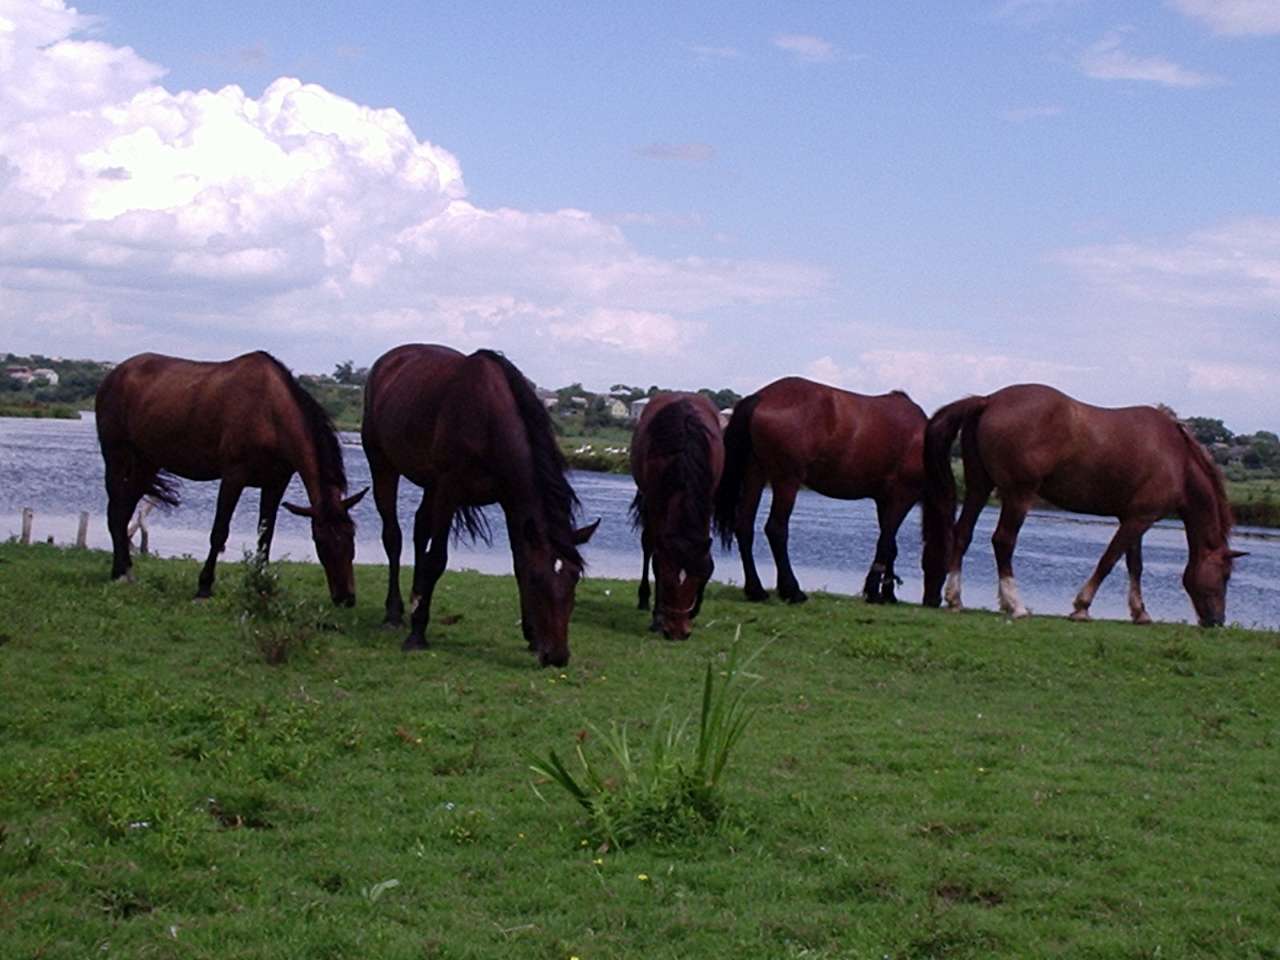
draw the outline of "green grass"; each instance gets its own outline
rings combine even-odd
[[[194,605],[196,562],[140,559],[135,585],[109,585],[106,554],[0,544],[0,941],[3,957],[542,957],[1232,957],[1280,957],[1280,635],[1039,618],[1012,624],[993,614],[877,608],[820,593],[800,608],[745,604],[733,588],[712,587],[692,640],[673,644],[648,633],[631,584],[588,579],[579,588],[568,669],[538,670],[519,637],[513,581],[449,572],[438,589],[428,653],[401,655],[398,634],[379,630],[385,570],[360,567],[358,607],[336,611],[279,665],[270,665],[242,627],[236,602],[237,563],[224,564],[215,600]],[[707,660],[721,668],[739,625],[745,651],[769,645],[751,665],[753,718],[727,769],[725,826],[692,839],[600,851],[588,843],[588,814],[567,795],[532,783],[526,755],[571,754],[585,731],[625,722],[641,742],[662,705],[696,718]],[[280,580],[293,597],[325,597],[319,567],[283,565]],[[583,750],[605,749],[588,731]]]

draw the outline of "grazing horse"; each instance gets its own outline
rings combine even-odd
[[[665,393],[651,398],[634,431],[631,447],[631,471],[638,490],[630,509],[634,525],[641,529],[643,559],[637,606],[643,611],[650,608],[649,565],[653,558],[655,592],[651,629],[659,630],[670,639],[687,640],[702,602],[706,584],[713,572],[711,524],[715,495],[724,464],[724,449],[718,411],[708,398],[699,394]]]
[[[278,360],[261,350],[222,362],[201,362],[146,353],[125,360],[105,377],[96,395],[96,425],[105,465],[109,528],[114,550],[112,578],[130,578],[128,523],[143,495],[174,506],[178,502],[176,485],[166,473],[193,480],[220,480],[210,552],[198,578],[197,599],[211,595],[216,563],[228,537],[231,517],[245,486],[261,488],[258,546],[265,557],[269,552],[279,506],[292,475],[300,474],[310,505],[283,504],[288,511],[311,519],[313,539],[335,604],[354,605],[354,525],[349,512],[367,491],[344,498],[347,484],[339,441],[327,413]]]
[[[1128,601],[1134,623],[1150,623],[1141,593],[1142,537],[1156,520],[1175,513],[1184,523],[1190,556],[1182,579],[1202,627],[1224,623],[1226,589],[1234,558],[1245,555],[1228,547],[1232,518],[1221,474],[1204,449],[1184,427],[1164,412],[1145,405],[1110,410],[1082,403],[1047,385],[1021,384],[947,404],[932,415],[926,433],[928,496],[937,509],[954,518],[956,492],[950,457],[956,434],[960,434],[965,480],[965,505],[948,539],[947,605],[956,610],[961,607],[961,567],[977,518],[995,488],[1003,505],[992,541],[997,564],[999,608],[1016,618],[1028,615],[1013,577],[1012,556],[1021,525],[1036,496],[1068,511],[1117,517],[1121,525],[1075,599],[1072,619],[1085,620],[1097,590],[1121,555],[1125,555],[1130,579]]]
[[[571,524],[579,502],[567,479],[565,460],[557,445],[549,415],[520,371],[506,357],[487,349],[467,356],[445,346],[410,344],[397,347],[380,357],[371,369],[366,386],[362,441],[372,471],[374,499],[382,521],[382,541],[390,564],[385,624],[402,625],[404,608],[399,586],[399,558],[402,540],[397,514],[397,492],[401,474],[424,490],[414,523],[413,614],[403,650],[424,649],[433,591],[446,566],[450,529],[488,539],[488,527],[479,508],[497,502],[505,514],[520,599],[522,631],[542,665],[562,666],[569,661],[568,625],[584,564],[577,547],[588,540],[599,522],[577,531]]]
[[[801,485],[836,499],[874,498],[880,530],[874,560],[864,583],[863,595],[869,603],[896,603],[894,563],[897,555],[896,533],[911,507],[921,499],[924,490],[923,443],[926,415],[904,392],[865,396],[796,377],[787,377],[772,383],[737,404],[725,433],[726,465],[717,500],[715,523],[726,548],[736,534],[743,565],[746,597],[755,602],[766,598],[752,555],[754,520],[765,484],[772,485],[773,501],[765,529],[777,566],[777,591],[786,602],[799,603],[806,599],[797,582],[788,555],[788,521]],[[925,603],[940,603],[944,558],[940,548],[948,518],[925,509],[923,520],[924,548],[922,558]]]

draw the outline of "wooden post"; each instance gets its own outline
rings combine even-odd
[[[33,510],[29,507],[22,508],[22,529],[20,543],[24,545],[29,545],[31,541],[33,517]]]
[[[87,536],[89,521],[89,513],[86,511],[81,511],[79,515],[79,521],[76,542],[76,547],[82,549],[87,548]]]

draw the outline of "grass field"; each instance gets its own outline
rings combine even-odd
[[[646,632],[632,584],[588,579],[579,587],[569,668],[540,671],[521,647],[512,580],[449,572],[438,590],[428,653],[401,655],[399,633],[379,629],[384,569],[360,567],[356,609],[323,608],[324,630],[298,633],[284,662],[272,666],[241,615],[241,565],[228,558],[213,602],[194,605],[195,562],[141,560],[135,585],[109,585],[106,554],[0,544],[0,955],[6,958],[156,957],[161,958],[696,957],[1280,957],[1280,634],[1036,618],[1012,624],[993,614],[868,607],[856,599],[817,595],[801,608],[745,604],[733,588],[713,587],[692,640],[673,644]],[[583,810],[544,782],[536,795],[523,752],[572,754],[584,731],[618,721],[642,735],[664,703],[693,712],[708,657],[720,665],[739,627],[745,652],[769,645],[751,667],[756,714],[731,761],[728,816],[713,833],[604,851],[591,843]],[[320,568],[286,564],[281,573],[292,598],[325,598]],[[600,760],[599,738],[588,733],[582,749]]]

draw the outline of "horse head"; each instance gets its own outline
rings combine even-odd
[[[1216,548],[1193,551],[1183,575],[1183,584],[1193,603],[1201,627],[1223,626],[1225,620],[1226,590],[1231,575],[1234,560],[1247,555],[1247,553],[1230,549],[1225,544]]]
[[[522,627],[530,648],[537,652],[540,665],[562,667],[569,662],[568,631],[575,600],[576,587],[583,573],[584,564],[576,548],[589,540],[601,522],[598,518],[594,523],[572,531],[570,539],[574,549],[557,549],[550,539],[539,535],[535,523],[526,523],[523,561],[517,564],[518,584],[521,594]]]
[[[656,613],[663,635],[669,639],[684,640],[691,636],[692,620],[698,610],[704,590],[714,571],[711,538],[660,537],[656,545],[654,566],[658,601]]]
[[[355,584],[353,566],[355,547],[355,525],[349,511],[369,492],[367,487],[357,494],[343,499],[334,498],[324,500],[319,508],[311,506],[303,507],[287,502],[282,504],[288,511],[296,515],[310,518],[313,538],[319,559],[325,572],[331,597],[335,604],[349,607],[355,605]]]

